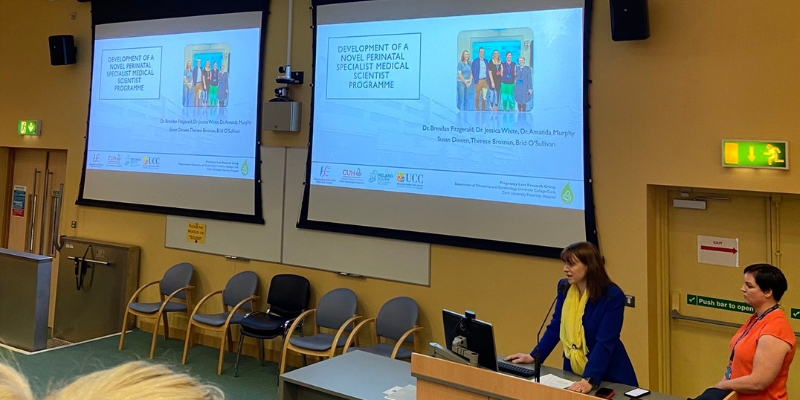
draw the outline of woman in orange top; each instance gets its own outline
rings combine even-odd
[[[741,289],[746,303],[754,308],[755,312],[733,337],[730,343],[730,357],[725,376],[716,386],[718,389],[737,391],[740,400],[757,399],[788,399],[786,384],[790,365],[795,353],[795,337],[791,327],[784,313],[779,307],[779,302],[787,288],[786,278],[778,268],[768,264],[755,264],[744,268],[744,283]]]

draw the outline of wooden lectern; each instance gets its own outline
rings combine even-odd
[[[432,357],[420,354],[413,353],[411,363],[411,375],[417,379],[416,400],[499,400],[515,399],[526,400],[576,400],[599,399],[594,396],[546,386],[529,380]],[[633,389],[628,385],[610,384],[617,392],[614,398],[619,399],[625,399],[624,390]],[[652,393],[642,398],[645,400],[677,399],[675,397],[658,393]],[[737,400],[737,396],[734,391],[724,400]]]
[[[543,400],[573,400],[598,399],[593,396],[546,386],[529,380],[432,357],[414,353],[411,362],[411,375],[417,378],[417,400],[494,400],[498,399]]]

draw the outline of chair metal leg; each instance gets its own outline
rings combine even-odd
[[[258,340],[259,344],[259,357],[260,365],[262,366],[266,365],[264,363],[265,358],[264,347],[264,342],[263,338]]]
[[[119,343],[118,350],[122,350],[123,348],[125,336],[127,330],[128,320],[128,316],[130,315],[126,310],[124,315],[122,327],[121,332],[120,342]]]
[[[234,377],[238,377],[238,365],[243,346],[244,334],[240,332],[240,336],[238,345],[237,354],[234,367]]]

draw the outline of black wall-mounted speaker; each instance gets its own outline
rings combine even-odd
[[[648,10],[647,0],[610,0],[611,27],[612,31],[612,40],[618,41],[642,40],[650,37]]]
[[[75,64],[76,60],[77,49],[74,44],[74,37],[71,35],[58,35],[49,37],[49,43],[51,63],[53,66]]]

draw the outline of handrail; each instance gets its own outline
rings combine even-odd
[[[688,316],[680,314],[678,310],[673,309],[671,312],[671,318],[675,320],[684,320],[703,323],[721,326],[731,327],[738,328],[742,325],[739,324],[716,320],[697,317]],[[800,337],[800,332],[793,332],[796,337]]]
[[[102,261],[90,259],[88,259],[80,257],[68,256],[69,261],[70,260],[76,261],[82,261],[90,263],[99,264],[109,266],[111,265],[111,263],[107,261]]]

